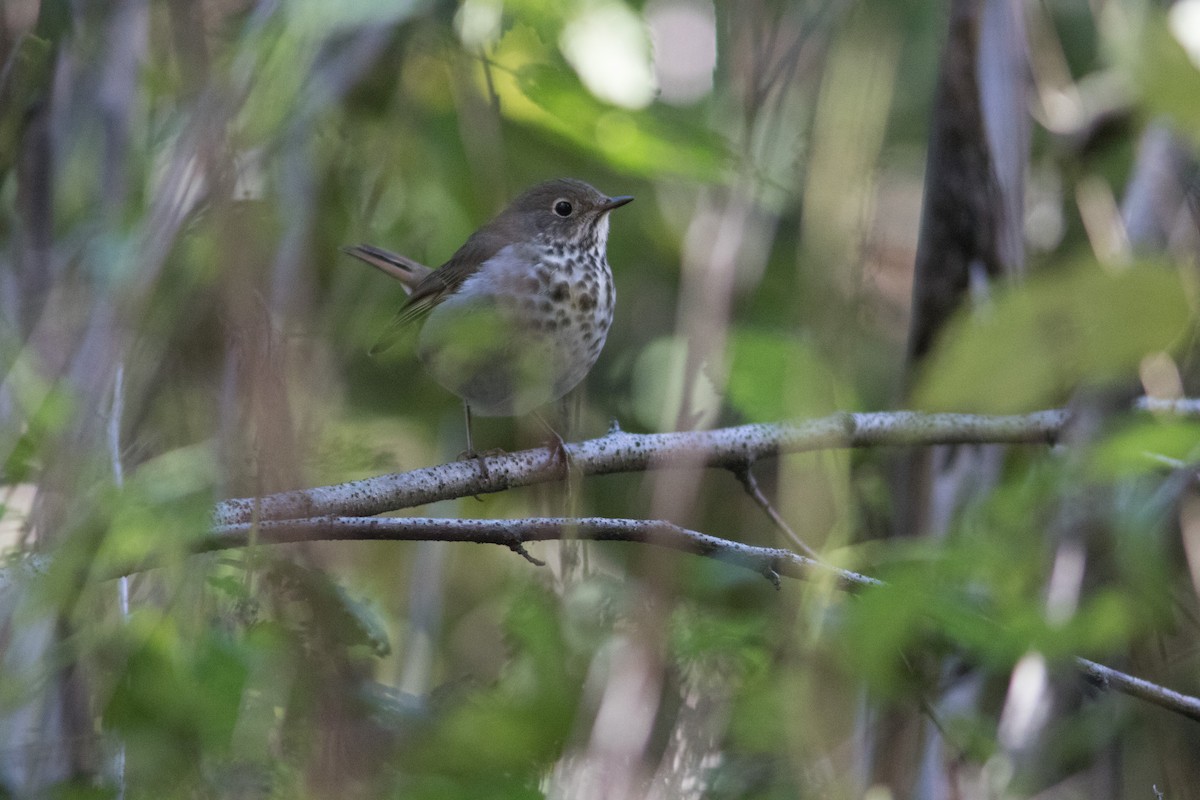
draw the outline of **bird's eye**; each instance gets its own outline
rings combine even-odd
[[[553,209],[554,213],[559,216],[565,218],[570,216],[573,211],[573,206],[568,200],[560,199],[555,202]]]

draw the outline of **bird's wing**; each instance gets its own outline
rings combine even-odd
[[[496,254],[504,246],[504,237],[493,231],[485,228],[473,234],[447,262],[437,269],[431,271],[411,289],[409,300],[396,314],[369,353],[375,355],[386,351],[400,339],[408,326],[421,319],[450,295],[485,262]]]
[[[348,254],[372,266],[401,283],[408,294],[435,270],[406,256],[366,244],[341,247],[341,252]]]

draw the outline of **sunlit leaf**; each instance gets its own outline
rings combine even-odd
[[[503,113],[511,119],[540,128],[623,171],[648,177],[676,176],[705,181],[718,181],[732,162],[727,143],[701,123],[700,117],[656,104],[637,113],[617,108],[593,97],[558,53],[528,26],[516,26],[501,39],[495,57],[501,66],[492,70],[491,77]]]
[[[1099,270],[1093,264],[1040,276],[998,298],[994,305],[969,313],[961,313],[943,332],[923,370],[914,398],[916,406],[927,409],[1002,413],[1026,411],[1062,402],[1070,391],[1085,383],[1107,380],[1133,374],[1142,357],[1177,346],[1191,315],[1180,277],[1170,269],[1144,264],[1115,273]]]
[[[1171,120],[1176,131],[1192,138],[1194,144],[1200,144],[1200,103],[1196,102],[1200,94],[1200,71],[1167,25],[1164,16],[1155,14],[1146,22],[1139,45],[1133,50],[1135,81],[1143,104],[1150,115],[1164,116]]]
[[[683,123],[677,113],[661,107],[634,113],[606,105],[592,96],[572,73],[551,65],[532,65],[519,72],[519,88],[544,113],[531,116],[531,121],[599,155],[617,169],[645,176],[673,175],[705,181],[717,181],[730,161],[724,142],[705,129]]]

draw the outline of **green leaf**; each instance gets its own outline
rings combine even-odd
[[[518,73],[518,84],[522,92],[545,113],[530,120],[604,158],[616,169],[650,178],[660,179],[665,175],[673,175],[704,181],[717,181],[729,160],[727,149],[720,138],[700,127],[684,123],[667,109],[656,107],[635,113],[616,109],[594,98],[569,70],[545,64],[527,66]]]
[[[527,24],[513,26],[498,43],[494,58],[497,67],[490,75],[503,114],[514,121],[537,128],[566,141],[588,155],[601,158],[620,171],[658,180],[668,175],[712,182],[719,180],[733,159],[726,140],[709,129],[699,112],[674,109],[658,104],[637,112],[625,111],[603,102],[591,94],[556,50],[544,43],[543,35]]]
[[[1138,421],[1122,428],[1106,438],[1099,444],[1088,463],[1095,477],[1099,479],[1124,477],[1160,470],[1174,462],[1193,462],[1200,456],[1200,422],[1173,419],[1151,419]]]
[[[411,770],[453,775],[457,781],[497,775],[533,780],[559,756],[573,723],[583,677],[572,665],[557,609],[548,591],[529,585],[514,596],[505,616],[504,629],[512,653],[496,686],[468,694],[446,711],[408,755]]]
[[[1143,105],[1151,116],[1166,116],[1172,120],[1175,130],[1191,137],[1194,143],[1200,144],[1200,71],[1169,28],[1163,15],[1155,15],[1146,23],[1138,46],[1132,50],[1134,80]]]
[[[926,409],[1002,413],[1024,412],[1060,402],[1082,383],[1115,379],[1132,373],[1145,355],[1168,350],[1178,343],[1190,319],[1190,310],[1178,274],[1161,266],[1140,265],[1114,273],[1087,265],[1037,277],[1021,288],[1006,293],[988,308],[960,315],[945,329],[925,367],[913,397],[915,406]]]
[[[135,638],[142,638],[125,657],[125,678],[118,683],[104,713],[106,724],[125,732],[174,737],[181,747],[203,746],[221,749],[227,746],[238,716],[247,669],[241,651],[219,634],[208,635],[195,642],[188,641],[177,628],[150,612],[134,616],[130,626]]]
[[[845,407],[845,391],[820,354],[807,342],[796,338],[768,332],[738,331],[732,337],[728,390],[730,402],[751,421],[764,422],[799,416],[818,416]]]
[[[688,382],[689,356],[689,343],[683,336],[660,337],[649,343],[637,357],[633,369],[632,399],[636,416],[640,423],[653,430],[674,430],[685,387],[690,391],[686,406],[696,417],[694,424],[701,426],[709,425],[716,417],[720,401],[707,364],[701,364],[696,375]]]

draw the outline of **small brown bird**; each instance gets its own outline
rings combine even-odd
[[[342,250],[399,280],[411,294],[371,352],[375,354],[390,348],[411,325],[421,324],[417,355],[438,383],[465,401],[468,452],[472,454],[471,413],[487,416],[520,416],[564,396],[586,376],[599,356],[612,321],[615,298],[613,279],[606,255],[609,212],[632,201],[630,196],[608,197],[583,181],[559,179],[538,184],[515,199],[505,210],[473,234],[448,261],[436,270],[400,255],[367,245],[348,246]]]

